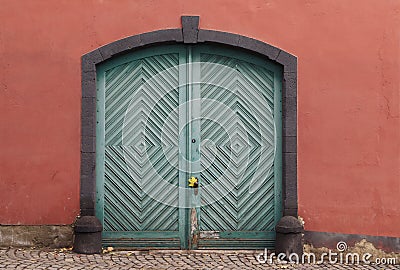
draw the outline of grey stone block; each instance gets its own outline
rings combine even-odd
[[[289,137],[290,136],[295,136],[297,135],[297,131],[296,124],[298,124],[294,121],[291,121],[284,119],[283,122],[283,136]]]
[[[146,33],[140,35],[140,43],[142,46],[147,45],[160,43],[167,42],[182,42],[183,38],[181,29],[165,29],[167,30],[162,30]]]
[[[294,56],[284,51],[280,51],[280,52],[277,58],[276,57],[276,61],[284,66],[284,72],[297,72],[297,58]]]
[[[87,254],[96,254],[101,253],[102,249],[102,238],[101,236],[102,226],[99,220],[94,216],[82,216],[78,218],[74,226],[74,230],[75,234],[74,240],[73,251],[78,253]]]
[[[107,45],[103,46],[98,49],[100,52],[104,60],[108,59],[114,56],[125,53],[132,49],[142,46],[140,37],[139,35],[135,35],[135,36],[128,37],[117,41]]]
[[[95,77],[94,75],[93,79],[82,80],[82,97],[96,98],[96,84]]]
[[[198,30],[199,22],[199,16],[182,16],[181,18],[182,24],[183,42],[186,43],[197,43],[199,28]]]
[[[298,211],[297,207],[295,208],[285,208],[283,214],[285,216],[292,216],[297,217],[298,215]]]
[[[81,198],[80,205],[81,209],[87,209],[86,213],[93,212],[94,214],[95,204],[95,193],[93,192],[87,193],[89,192],[83,193],[81,191]],[[81,215],[83,215],[82,211],[81,210]],[[88,214],[87,214],[85,215],[90,215]]]
[[[283,139],[283,144],[282,142],[283,149],[283,153],[296,153],[297,151],[297,137],[295,136],[284,136]]]
[[[82,152],[81,155],[81,174],[86,175],[91,175],[91,171],[95,170],[96,160],[96,153],[90,153]]]
[[[284,189],[284,208],[297,208],[297,153],[283,153],[282,157],[283,159],[283,179],[285,188]]]
[[[280,50],[280,49],[265,43],[261,41],[250,38],[244,36],[240,36],[238,43],[238,46],[242,48],[254,51],[268,57],[269,59],[274,60],[276,59],[279,54]]]
[[[297,98],[295,97],[288,97],[283,99],[282,108],[282,115],[285,120],[289,121],[293,121],[293,122],[297,121]]]
[[[81,60],[82,66],[82,72],[92,72],[96,70],[95,65],[103,61],[102,55],[98,49],[95,50],[82,56]]]
[[[96,135],[96,121],[95,117],[91,116],[93,117],[82,117],[81,120],[81,136],[85,136],[95,137]]]
[[[81,139],[81,152],[94,153],[95,153],[96,147],[96,137],[94,136],[83,136],[82,134]]]
[[[284,72],[284,91],[283,96],[286,97],[297,97],[297,73],[293,72]]]
[[[96,113],[96,99],[93,97],[83,97],[81,101],[81,116],[82,118],[95,117]]]
[[[239,35],[237,35],[229,33],[216,31],[210,30],[205,30],[199,29],[198,36],[198,42],[206,42],[204,41],[211,42],[216,42],[218,43],[230,45],[237,46],[239,42]]]
[[[0,225],[0,247],[41,247],[58,248],[69,247],[72,245],[73,231],[72,226],[68,225],[42,225],[38,226],[16,225]]]
[[[276,235],[275,254],[281,254],[279,253],[285,254],[286,259],[291,259],[290,254],[296,253],[300,259],[303,253],[303,244],[302,233],[304,230],[302,225],[300,221],[296,217],[292,216],[283,216],[279,221],[276,226]]]

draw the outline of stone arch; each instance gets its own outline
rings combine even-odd
[[[85,223],[80,217],[76,224],[76,232],[81,231],[99,230],[99,223],[95,217],[95,202],[96,178],[95,174],[96,154],[96,65],[118,55],[128,53],[149,46],[160,44],[175,44],[182,43],[186,44],[207,43],[212,43],[228,45],[235,48],[243,49],[275,62],[283,66],[282,99],[282,188],[282,203],[283,215],[297,216],[298,205],[297,200],[297,57],[264,42],[236,34],[218,31],[199,29],[199,16],[182,16],[182,28],[161,30],[135,35],[116,41],[101,47],[82,56],[82,96],[81,127],[81,162],[80,181],[81,185],[80,202],[81,217],[85,217]],[[75,244],[75,248],[78,252],[83,250],[77,249]]]

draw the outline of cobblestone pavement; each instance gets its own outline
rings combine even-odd
[[[256,251],[180,251],[170,250],[164,251],[160,250],[156,251],[117,251],[104,254],[90,255],[82,255],[73,253],[67,250],[51,250],[27,249],[11,249],[0,249],[0,269],[44,269],[48,270],[67,269],[167,269],[254,269],[400,269],[400,265],[357,265],[335,264],[313,264],[291,265],[259,263],[256,258]]]

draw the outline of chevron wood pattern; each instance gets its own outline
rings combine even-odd
[[[230,57],[201,53],[201,99],[206,100],[211,99],[221,103],[225,106],[213,106],[212,102],[202,102],[201,142],[214,142],[203,145],[201,152],[201,162],[202,168],[201,177],[203,206],[201,210],[200,230],[205,231],[272,231],[274,224],[274,172],[273,168],[274,156],[274,138],[275,134],[274,125],[273,106],[274,78],[270,71],[258,66]],[[227,195],[217,200],[215,198],[220,197],[221,189],[227,189],[231,190]],[[229,68],[223,68],[214,64],[219,64]]]
[[[157,181],[161,178],[173,185],[178,186],[178,115],[174,110],[178,105],[178,54],[164,54],[156,56],[144,58],[117,66],[107,71],[105,75],[105,143],[104,198],[104,231],[178,231],[178,209],[156,201],[147,194],[145,190],[152,190],[160,196],[160,200],[174,202],[179,198],[177,189],[163,190]],[[161,71],[162,77],[152,81],[153,76],[159,76]]]

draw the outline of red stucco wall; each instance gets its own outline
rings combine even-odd
[[[0,0],[0,224],[71,224],[79,211],[80,117],[80,56],[100,46],[124,37],[158,29],[180,28],[180,15],[200,15],[200,27],[235,33],[259,39],[298,56],[298,177],[299,213],[305,220],[306,230],[391,236],[400,237],[400,151],[399,87],[400,69],[400,1],[333,0],[317,1],[247,1],[235,0],[123,1],[44,1]]]

